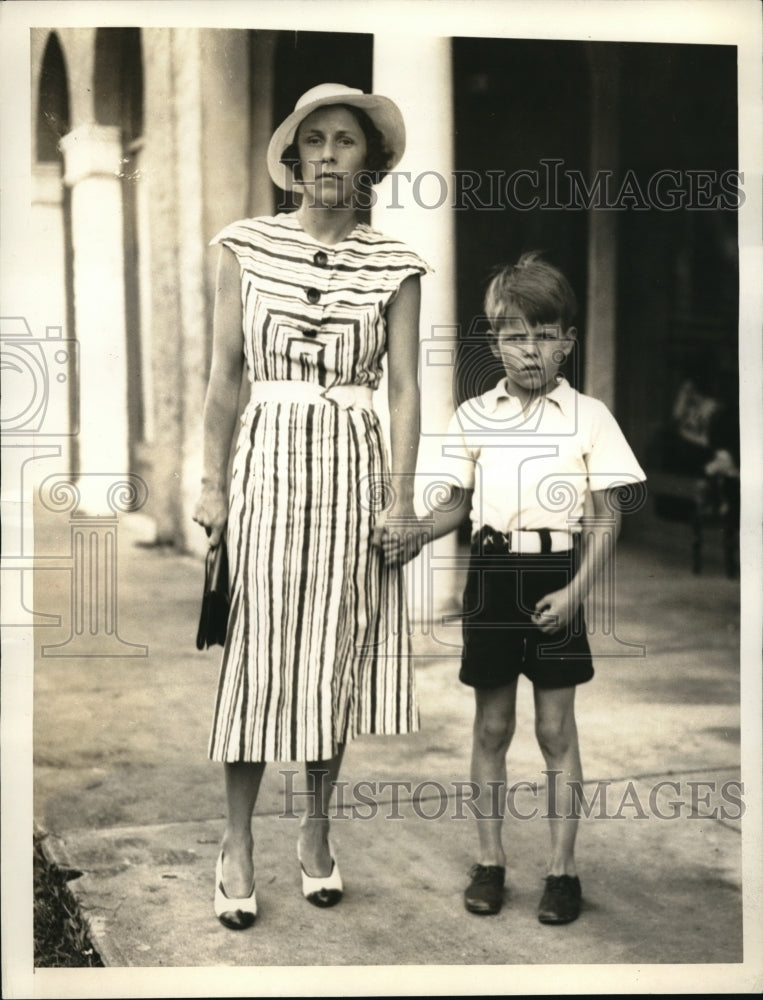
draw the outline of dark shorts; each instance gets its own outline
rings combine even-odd
[[[567,585],[577,570],[579,550],[577,546],[568,552],[542,554],[482,553],[479,540],[473,543],[468,575],[463,597],[463,653],[459,678],[465,684],[479,688],[496,688],[513,683],[522,672],[539,688],[571,687],[590,680],[594,674],[582,607],[578,608],[573,621],[563,630],[551,634],[543,633],[530,621],[535,604],[542,597]]]

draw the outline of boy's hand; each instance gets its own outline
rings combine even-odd
[[[418,555],[428,539],[423,532],[396,528],[384,528],[379,545],[383,552],[385,561],[390,564],[398,564],[403,565]]]
[[[542,597],[536,604],[531,619],[538,629],[545,634],[553,634],[567,628],[572,621],[577,607],[577,603],[570,588],[566,587]]]

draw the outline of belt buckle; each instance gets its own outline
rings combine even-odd
[[[339,385],[326,388],[321,392],[321,396],[327,401],[334,404],[341,409],[350,409],[354,401],[352,395],[346,392],[346,387]]]
[[[495,554],[508,554],[511,550],[511,546],[510,541],[511,535],[496,531],[492,531],[486,538],[484,547],[485,551]]]

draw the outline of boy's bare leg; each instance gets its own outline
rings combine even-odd
[[[548,874],[573,876],[577,874],[574,856],[574,849],[579,819],[573,815],[573,800],[569,782],[582,783],[582,770],[574,711],[575,686],[567,688],[545,689],[534,688],[536,723],[536,734],[548,771],[562,772],[548,780],[555,780],[556,796],[552,813],[559,818],[550,818],[551,852]]]
[[[475,801],[476,808],[483,818],[478,818],[477,823],[480,851],[479,863],[484,866],[505,866],[506,862],[501,836],[506,796],[506,754],[515,730],[515,709],[517,680],[509,685],[498,688],[484,689],[475,689],[476,708],[473,732],[473,746],[471,768],[471,779],[479,788]]]

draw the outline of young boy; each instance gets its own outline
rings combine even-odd
[[[442,509],[433,512],[434,528],[423,542],[455,529],[471,509],[472,551],[464,597],[461,681],[474,688],[476,701],[471,776],[477,787],[479,861],[471,868],[464,906],[475,914],[496,914],[502,907],[506,860],[500,837],[506,791],[506,755],[514,731],[517,682],[522,672],[533,682],[537,737],[548,772],[558,772],[555,807],[550,819],[551,851],[546,883],[538,914],[541,923],[560,924],[577,919],[582,895],[573,853],[577,828],[569,782],[583,782],[574,711],[575,686],[594,676],[581,605],[610,553],[619,528],[616,488],[646,479],[617,423],[602,402],[574,390],[559,371],[575,344],[575,296],[564,275],[533,252],[494,274],[484,301],[492,353],[501,361],[506,375],[495,388],[460,405],[451,422],[447,441],[448,469],[462,483]]]

